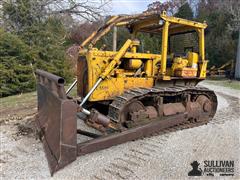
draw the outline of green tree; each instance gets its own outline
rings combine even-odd
[[[7,33],[2,30],[1,36],[2,42],[0,45],[2,51],[1,58],[1,73],[4,73],[1,77],[2,88],[1,90],[3,96],[29,91],[34,89],[35,85],[34,78],[34,73],[37,68],[45,70],[68,79],[72,77],[70,66],[66,59],[65,54],[66,45],[65,47],[66,32],[65,28],[61,21],[61,19],[54,16],[44,17],[39,16],[40,13],[34,12],[39,10],[37,6],[38,1],[21,0],[16,2],[8,1],[11,3],[4,3],[3,9],[5,30],[9,32]],[[17,44],[13,43],[16,39]]]
[[[221,2],[217,2],[213,0],[209,0],[208,2],[203,1],[199,4],[198,9],[197,16],[197,20],[201,22],[205,20],[207,22],[208,26],[206,30],[206,51],[207,57],[210,61],[210,66],[214,65],[218,67],[227,62],[236,59],[236,54],[237,40],[236,31],[228,26],[233,23],[233,17],[230,12],[226,10]]]
[[[181,18],[188,19],[190,20],[193,19],[193,12],[189,4],[190,3],[185,3],[185,4],[181,6],[178,10],[178,11],[174,16]]]
[[[39,1],[21,0],[17,0],[19,1],[7,1],[2,3],[2,6],[4,25],[7,30],[14,31],[15,33],[20,34],[26,30],[26,28],[30,27],[34,24],[36,24],[42,21],[43,19],[43,14],[44,16],[43,8],[41,11]]]
[[[33,64],[35,68],[37,68],[45,70],[68,79],[72,76],[69,64],[66,59],[65,50],[66,49],[65,44],[65,40],[66,34],[65,29],[63,25],[59,19],[52,17],[54,18],[49,18],[44,22],[34,25],[26,29],[26,31],[22,33],[20,37],[31,47],[30,50],[32,52],[34,60]]]
[[[32,55],[29,46],[25,44],[22,40],[15,35],[8,33],[1,29],[0,30],[0,88],[0,97],[6,96],[19,93],[31,91],[33,90],[35,85],[34,72],[31,65],[33,61]]]

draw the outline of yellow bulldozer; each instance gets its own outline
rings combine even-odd
[[[208,123],[213,117],[217,108],[217,98],[214,92],[197,84],[206,78],[207,61],[205,57],[204,32],[207,24],[169,16],[165,13],[149,12],[135,15],[113,16],[101,27],[90,35],[79,47],[79,57],[77,65],[77,78],[65,92],[63,78],[41,70],[36,70],[37,78],[38,110],[36,121],[39,136],[43,143],[51,174],[75,160],[78,156],[104,149],[121,143],[153,135],[157,133],[164,133],[175,130],[194,127]],[[112,50],[104,50],[104,48],[97,48],[97,42],[115,28],[126,28],[131,35],[117,51],[116,46],[116,37],[112,40],[116,47]],[[159,53],[144,52],[140,51],[141,42],[138,33],[157,35],[161,37],[160,49]],[[178,40],[179,47],[183,49],[183,53],[175,53],[170,38],[185,34],[194,33],[198,36],[194,40],[198,47],[185,46]],[[78,97],[70,97],[70,92],[74,89],[76,85]]]

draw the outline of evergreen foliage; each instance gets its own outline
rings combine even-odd
[[[73,75],[70,69],[70,65],[66,60],[65,52],[66,48],[65,43],[66,31],[64,26],[59,18],[52,16],[47,17],[41,16],[35,11],[39,11],[38,6],[39,1],[20,0],[15,3],[8,3],[4,4],[3,9],[4,24],[5,30],[1,29],[0,34],[0,64],[1,72],[0,97],[31,91],[35,89],[35,75],[34,73],[37,68],[42,69],[68,79],[69,80]]]
[[[180,7],[178,11],[174,16],[181,18],[188,19],[190,20],[193,19],[193,12],[189,4],[190,3],[185,3],[184,5]]]
[[[31,65],[33,62],[33,58],[29,46],[24,43],[18,36],[8,33],[1,29],[0,32],[0,70],[1,68],[0,75],[0,96],[5,96],[33,90],[35,85],[34,77],[33,75],[34,71]]]

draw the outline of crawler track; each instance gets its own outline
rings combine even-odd
[[[194,101],[194,98],[200,95],[204,95],[208,97],[211,101],[213,106],[210,113],[209,111],[201,120],[194,120],[189,117],[188,112],[167,116],[159,117],[158,120],[152,121],[143,125],[135,127],[121,130],[122,132],[111,133],[89,141],[82,143],[78,144],[78,155],[82,155],[104,149],[115,145],[124,143],[128,141],[139,139],[150,136],[162,134],[183,129],[196,127],[201,125],[206,124],[211,120],[214,115],[216,111],[217,103],[217,99],[215,93],[207,88],[199,87],[186,88],[184,87],[175,87],[171,88],[149,88],[151,89],[140,88],[128,91],[121,96],[118,96],[114,102],[110,106],[109,113],[109,117],[115,122],[119,121],[122,112],[125,106],[130,102],[136,99],[141,99],[145,97],[161,96],[168,97],[170,96],[175,97],[181,95],[191,95],[192,100]]]
[[[115,122],[119,122],[120,120],[121,113],[123,113],[124,107],[131,102],[135,100],[140,100],[146,97],[155,97],[159,96],[164,98],[166,97],[170,97],[175,98],[178,96],[185,96],[190,95],[192,99],[197,96],[202,95],[204,95],[208,97],[211,101],[213,106],[212,111],[208,120],[206,120],[207,122],[211,120],[211,118],[215,115],[217,107],[217,98],[214,92],[204,87],[195,87],[177,86],[173,86],[175,87],[170,87],[164,88],[160,87],[148,88],[139,88],[126,91],[123,95],[119,96],[116,97],[114,101],[110,104],[108,116]]]

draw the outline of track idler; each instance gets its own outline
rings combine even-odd
[[[213,117],[215,113],[216,109],[215,109],[214,105],[208,97],[204,95],[198,95],[192,103],[192,101],[188,101],[186,105],[186,108],[188,113],[188,117],[189,119],[193,119],[195,121],[202,121],[212,116]]]

